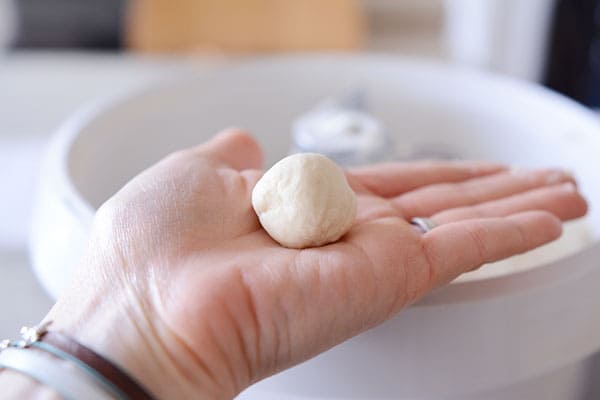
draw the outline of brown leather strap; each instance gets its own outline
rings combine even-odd
[[[41,337],[40,341],[55,347],[60,350],[71,355],[90,367],[116,386],[132,400],[153,400],[154,398],[138,383],[123,370],[92,350],[80,344],[76,341],[64,334],[54,331],[48,331]]]

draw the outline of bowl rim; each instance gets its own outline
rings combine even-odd
[[[193,72],[186,72],[176,77],[165,78],[133,89],[122,90],[86,104],[68,118],[57,130],[51,142],[51,146],[54,158],[56,187],[75,209],[83,225],[89,226],[96,211],[77,188],[71,177],[69,164],[74,144],[83,130],[95,120],[111,110],[145,95],[170,89],[174,84],[180,84],[190,79],[202,81],[212,79],[216,76],[234,73],[252,68],[302,62],[350,62],[368,64],[392,64],[407,69],[419,69],[427,73],[441,76],[449,73],[477,84],[493,87],[500,85],[511,92],[516,92],[554,108],[559,107],[588,124],[597,125],[600,133],[600,122],[592,112],[569,98],[538,85],[498,74],[469,67],[397,55],[364,53],[360,54],[336,53],[306,53],[308,54],[272,55],[249,59],[242,58],[201,73]],[[543,286],[550,285],[557,279],[568,279],[572,274],[567,275],[558,273],[566,264],[580,266],[583,271],[592,267],[581,261],[590,259],[590,253],[596,253],[600,247],[600,241],[596,241],[581,251],[522,271],[511,272],[507,274],[460,282],[453,282],[435,291],[415,304],[416,307],[462,302],[476,301],[486,298],[498,297]],[[587,131],[578,131],[577,134],[587,136],[589,140],[600,141],[600,134],[597,139]]]

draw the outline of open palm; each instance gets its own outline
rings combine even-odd
[[[101,273],[133,296],[144,318],[159,324],[152,337],[172,350],[175,365],[193,378],[183,379],[194,392],[194,376],[208,376],[223,398],[231,397],[255,381],[300,362],[387,319],[434,288],[483,264],[526,251],[559,237],[561,221],[584,215],[587,205],[577,191],[571,176],[558,170],[515,172],[496,164],[471,162],[437,162],[393,163],[347,171],[348,181],[357,195],[358,212],[354,226],[340,241],[322,247],[300,250],[284,248],[271,239],[261,227],[250,203],[252,188],[261,175],[261,152],[250,135],[231,129],[203,145],[174,154],[138,176],[101,208],[96,219],[91,258],[97,258],[108,248],[121,265],[106,267]],[[440,225],[424,235],[406,221],[415,216],[430,217]]]

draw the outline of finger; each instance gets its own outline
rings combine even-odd
[[[418,162],[400,162],[374,165],[352,169],[348,171],[349,181],[354,183],[361,188],[366,189],[370,192],[383,197],[395,196],[423,186],[444,182],[458,182],[499,172],[507,168],[503,165],[489,162],[475,161],[422,161]]]
[[[357,211],[354,222],[356,225],[375,220],[383,218],[393,217],[396,218],[403,218],[403,216],[399,214],[395,207],[386,199],[378,196],[365,194],[360,194],[356,196],[357,204]]]
[[[259,179],[261,178],[263,174],[263,170],[251,169],[247,169],[245,170],[244,170],[240,173],[246,184],[248,193],[251,193]]]
[[[427,256],[430,270],[430,287],[434,287],[450,281],[460,274],[477,268],[481,265],[531,250],[560,236],[562,229],[560,220],[550,213],[543,211],[532,211],[513,215],[505,218],[490,218],[469,220],[442,225],[426,233],[422,238],[423,250]]]
[[[567,182],[575,183],[574,178],[564,170],[550,169],[546,170],[505,172],[456,183],[446,183],[427,186],[394,198],[392,202],[397,206],[401,214],[406,218],[429,216],[447,209],[473,205],[498,199],[520,193],[535,188]]]
[[[536,210],[548,211],[564,221],[584,216],[587,211],[587,204],[572,182],[536,189],[498,200],[477,204],[479,205],[456,208],[440,212],[431,217],[437,224],[441,224],[476,218],[501,217],[521,212]]]
[[[211,140],[192,149],[192,152],[214,158],[237,170],[252,169],[261,169],[263,165],[263,155],[260,147],[254,138],[248,133],[238,128],[228,128],[215,135]]]

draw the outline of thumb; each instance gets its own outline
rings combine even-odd
[[[209,141],[196,147],[194,151],[211,158],[215,158],[233,168],[237,170],[254,169],[262,169],[263,163],[263,156],[261,148],[254,138],[247,132],[239,128],[227,128],[216,135]]]

